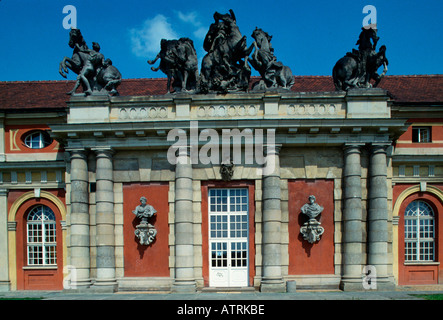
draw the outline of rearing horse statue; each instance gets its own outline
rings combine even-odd
[[[94,50],[89,49],[79,29],[71,29],[69,35],[69,45],[73,50],[73,54],[71,58],[66,57],[60,62],[59,69],[60,75],[66,78],[69,71],[69,69],[78,75],[76,86],[67,94],[73,94],[80,84],[82,84],[86,95],[91,94],[95,91],[104,91],[112,95],[118,95],[117,88],[121,82],[122,77],[118,69],[113,66],[110,59],[105,60],[103,55],[99,51],[99,44],[95,45]]]
[[[88,47],[79,29],[71,29],[69,35],[69,45],[73,50],[73,54],[71,58],[65,57],[63,59],[60,63],[59,68],[59,73],[65,78],[67,78],[68,69],[72,70],[75,74],[79,74],[81,71],[83,66],[87,60],[89,55],[87,52]]]

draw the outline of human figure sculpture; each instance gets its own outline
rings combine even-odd
[[[300,229],[303,239],[307,241],[312,244],[320,240],[320,236],[324,233],[324,229],[321,225],[321,223],[315,218],[320,215],[324,209],[323,207],[316,203],[316,199],[314,195],[309,195],[309,202],[302,206],[301,212],[309,217],[309,221],[305,222]]]
[[[355,88],[367,88],[376,87],[387,72],[388,61],[386,57],[386,46],[382,45],[377,53],[376,48],[379,39],[376,28],[363,27],[358,40],[356,44],[359,45],[358,50],[353,49],[352,52],[348,52],[344,57],[337,61],[332,72],[334,84],[337,90],[344,90],[344,91]],[[383,65],[384,67],[383,71],[380,76],[376,71]],[[374,84],[371,83],[371,80],[375,80]]]
[[[249,60],[253,68],[259,72],[262,78],[260,82],[256,84],[253,90],[261,90],[269,88],[281,88],[290,89],[294,83],[294,78],[290,68],[279,62],[274,54],[274,49],[271,44],[272,35],[271,36],[260,28],[256,28],[252,34],[252,36],[255,40],[253,44],[256,50],[252,54],[252,56]]]
[[[148,60],[148,64],[154,65],[159,58],[161,62],[157,68],[151,66],[151,70],[155,72],[160,70],[167,75],[167,93],[171,93],[171,82],[175,92],[191,92],[196,89],[198,77],[198,63],[196,51],[192,40],[188,38],[181,38],[177,40],[171,40],[161,39],[161,49],[154,60]]]
[[[76,86],[67,94],[73,94],[82,83],[85,88],[84,93],[88,95],[92,94],[92,90],[90,84],[90,79],[94,78],[96,74],[98,74],[105,65],[104,55],[100,53],[100,48],[99,43],[93,42],[93,49],[91,50],[79,45],[77,42],[75,45],[79,51],[85,53],[89,54],[89,58],[85,61],[84,65],[77,78]]]
[[[313,219],[317,217],[322,212],[324,208],[315,202],[316,201],[316,197],[314,195],[310,195],[308,199],[309,201],[310,202],[302,206],[301,211],[311,219]]]
[[[211,25],[204,41],[203,48],[207,52],[202,61],[199,84],[199,92],[204,93],[224,93],[248,90],[251,71],[248,61],[248,57],[252,50],[252,46],[247,49],[246,36],[242,35],[236,23],[236,19],[234,11],[230,10],[227,14],[214,13],[214,21]]]
[[[147,197],[140,197],[140,204],[132,211],[136,216],[137,218],[141,219],[141,224],[137,225],[134,233],[139,240],[141,245],[149,245],[154,241],[157,234],[157,231],[153,225],[149,223],[149,219],[155,215],[157,211],[151,205],[147,204]]]
[[[100,53],[100,47],[97,43],[93,43],[93,50],[89,49],[79,29],[71,29],[69,35],[69,45],[73,50],[73,54],[71,58],[66,57],[60,62],[59,69],[59,74],[66,78],[69,69],[79,76],[73,90],[66,94],[73,95],[81,83],[86,96],[97,92],[105,92],[111,95],[118,95],[117,87],[120,85],[122,77],[118,69],[113,66],[110,59],[105,60],[103,54]]]

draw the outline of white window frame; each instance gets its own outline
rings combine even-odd
[[[27,147],[31,149],[42,149],[48,146],[52,143],[52,140],[47,138],[48,134],[43,131],[39,130],[37,131],[33,131],[28,133],[23,140],[26,146]]]
[[[405,262],[435,262],[435,216],[432,207],[424,201],[420,200],[415,200],[408,205],[405,211],[404,218],[404,232],[405,250],[404,252]]]
[[[208,220],[209,249],[210,286],[217,286],[218,281],[215,277],[215,274],[223,274],[228,277],[224,285],[231,286],[248,286],[249,272],[249,188],[242,187],[240,188],[213,188],[209,189],[208,200],[208,211],[209,221]]]
[[[27,266],[53,266],[57,265],[57,246],[56,242],[57,238],[56,229],[56,220],[54,212],[49,207],[42,205],[37,205],[30,211],[27,217],[27,232],[26,236],[27,248]]]
[[[414,137],[414,130],[418,130],[418,134],[417,135],[418,141],[412,141],[415,143],[430,143],[431,141],[431,127],[424,127],[414,126],[412,127],[413,133],[413,139]],[[425,136],[422,135],[426,134],[425,135]]]

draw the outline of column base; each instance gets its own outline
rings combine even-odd
[[[117,291],[118,285],[116,281],[117,280],[111,279],[107,280],[98,280],[93,284],[95,285],[91,286],[90,291],[101,293],[113,293]]]
[[[268,292],[275,293],[283,293],[287,291],[286,284],[282,279],[278,279],[280,280],[262,280],[261,284],[260,285],[260,292],[264,292],[264,293]]]
[[[0,292],[6,292],[10,291],[10,281],[0,281]]]
[[[364,289],[362,278],[358,278],[356,279],[342,279],[339,286],[340,290],[345,291],[365,291],[365,287]]]
[[[196,283],[195,281],[175,281],[172,286],[171,291],[173,293],[196,293],[197,290]]]
[[[66,283],[64,283],[64,290],[62,291],[69,292],[85,292],[89,290],[89,289],[92,285],[92,283],[90,279],[87,279],[78,281],[73,281]]]
[[[395,291],[396,287],[394,280],[392,277],[386,277],[382,278],[378,278],[375,280],[377,280],[374,284],[374,289],[372,290],[381,291]]]

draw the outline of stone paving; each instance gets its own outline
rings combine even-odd
[[[182,294],[163,292],[158,293],[138,292],[95,293],[71,293],[64,291],[20,291],[0,292],[0,300],[15,299],[68,300],[172,300],[195,301],[204,300],[208,300],[253,301],[257,300],[266,301],[278,300],[282,301],[293,300],[424,300],[415,295],[422,294],[443,294],[443,290],[439,291],[417,291],[399,290],[397,291],[372,291],[354,292],[332,291],[299,291],[292,293],[274,293],[246,292],[204,293],[200,292],[193,294]]]

